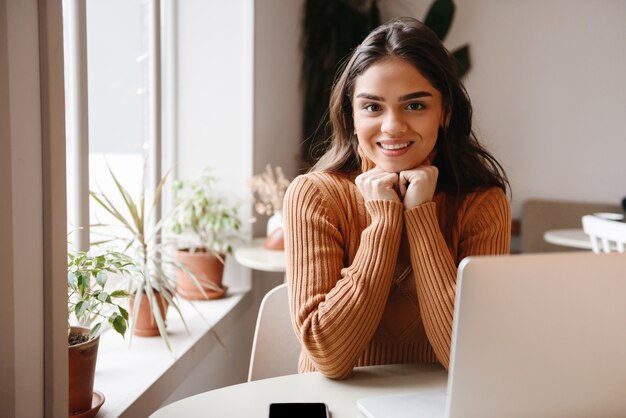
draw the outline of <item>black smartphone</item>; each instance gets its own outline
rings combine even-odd
[[[269,410],[269,418],[330,418],[327,405],[324,403],[271,403]]]

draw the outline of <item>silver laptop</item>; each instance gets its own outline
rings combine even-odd
[[[425,418],[604,417],[626,417],[626,254],[602,254],[571,252],[491,257],[471,257],[463,261],[459,268],[447,393],[427,392],[360,399],[357,403],[360,411],[368,418]]]

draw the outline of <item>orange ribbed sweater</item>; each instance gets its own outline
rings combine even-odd
[[[299,372],[318,370],[329,377],[341,379],[347,377],[355,366],[400,363],[440,362],[446,369],[449,361],[457,266],[468,255],[505,254],[509,252],[510,238],[510,208],[505,193],[497,187],[467,194],[459,209],[450,242],[446,242],[440,230],[446,204],[445,194],[437,193],[432,201],[406,211],[402,203],[383,200],[364,201],[354,183],[355,176],[333,173],[314,172],[297,177],[288,188],[283,209],[290,306],[293,325],[303,347],[299,363]]]

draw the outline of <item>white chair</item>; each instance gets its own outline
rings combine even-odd
[[[264,297],[260,306],[253,342],[248,379],[250,381],[297,373],[298,360],[301,349],[301,345],[294,332],[290,317],[287,288],[287,284],[281,284],[268,292]]]
[[[625,253],[626,235],[626,223],[594,215],[586,215],[582,217],[583,231],[590,236],[592,250],[596,253],[603,252],[608,253],[615,249],[621,253]]]

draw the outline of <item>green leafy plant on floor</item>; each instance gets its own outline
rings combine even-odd
[[[81,343],[95,338],[102,332],[104,324],[109,323],[115,331],[123,337],[127,331],[129,316],[127,310],[119,303],[130,296],[125,290],[107,290],[106,286],[109,274],[118,274],[132,276],[140,273],[132,259],[124,254],[108,249],[97,252],[69,251],[67,264],[68,280],[68,345]],[[80,334],[70,334],[70,322],[90,330],[88,336]]]

